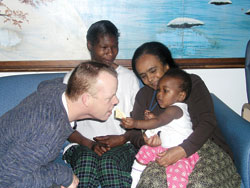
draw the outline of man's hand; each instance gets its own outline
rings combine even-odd
[[[101,136],[92,138],[97,142],[107,145],[111,148],[122,145],[126,143],[126,140],[124,135],[109,135],[105,136]]]
[[[177,162],[179,160],[186,157],[186,153],[184,149],[180,146],[176,146],[171,148],[170,148],[166,151],[159,154],[157,155],[161,158],[157,158],[156,161],[160,166],[164,166],[166,167]]]
[[[156,134],[157,135],[151,136],[149,139],[145,134],[144,132],[143,137],[146,144],[147,145],[153,147],[160,146],[162,144],[161,141],[160,137]]]
[[[104,144],[99,142],[94,142],[91,148],[94,152],[100,156],[104,155],[103,154],[111,149],[109,146],[109,145]]]
[[[79,184],[79,180],[77,176],[74,174],[73,175],[73,180],[71,184],[68,188],[77,188],[78,184]],[[61,188],[66,188],[63,186],[61,186]]]

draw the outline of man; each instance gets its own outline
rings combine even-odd
[[[89,61],[78,65],[71,75],[67,87],[63,82],[62,78],[42,82],[36,91],[26,98],[18,105],[14,108],[0,117],[0,187],[35,187],[39,188],[46,187],[50,187],[54,185],[60,185],[64,187],[76,188],[78,184],[78,179],[73,173],[71,169],[66,166],[53,162],[59,153],[64,141],[75,131],[71,128],[70,123],[76,120],[90,118],[105,121],[111,114],[113,107],[119,102],[116,96],[117,86],[117,74],[115,70],[106,65]]]

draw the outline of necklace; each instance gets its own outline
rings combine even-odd
[[[152,112],[156,106],[157,104],[157,103],[156,101],[154,105],[153,102],[155,98],[156,94],[156,90],[155,89],[151,100],[151,102],[149,108],[150,109],[148,110]]]

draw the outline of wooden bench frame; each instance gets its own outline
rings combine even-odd
[[[0,72],[16,72],[47,71],[69,71],[81,62],[85,61],[87,60],[46,60],[42,61],[38,60],[40,61],[0,61]],[[199,59],[175,59],[176,63],[179,64],[180,68],[187,69],[215,69],[222,68],[220,69],[233,68],[244,68],[245,64],[245,58],[201,58]],[[131,60],[129,59],[117,59],[116,62],[117,63],[121,65],[130,69],[131,69]]]

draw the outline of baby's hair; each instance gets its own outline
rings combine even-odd
[[[188,98],[191,92],[192,86],[192,82],[191,78],[189,74],[183,70],[178,68],[170,68],[163,76],[161,79],[163,78],[170,77],[179,79],[183,82],[180,85],[180,89],[184,92],[186,93],[186,98],[185,96],[184,102]]]

